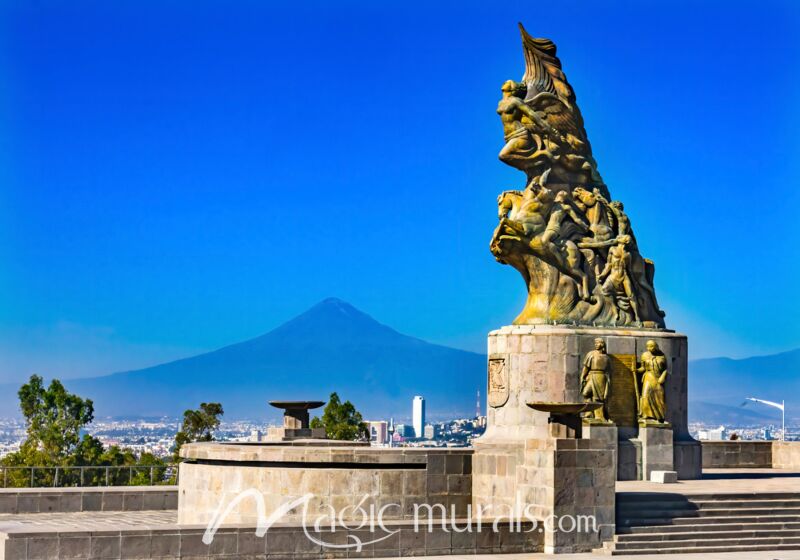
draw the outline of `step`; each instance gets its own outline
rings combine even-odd
[[[788,530],[760,529],[759,530],[703,531],[648,533],[616,534],[613,541],[626,543],[643,542],[667,542],[679,540],[704,540],[708,542],[717,540],[744,539],[779,538],[800,538],[800,530]]]
[[[741,509],[765,507],[794,508],[800,508],[800,499],[794,500],[734,500],[718,501],[714,500],[690,501],[668,501],[646,502],[631,504],[617,504],[617,511],[627,511],[636,512],[646,510],[694,509],[720,508]]]
[[[620,513],[616,514],[617,523],[625,525],[631,522],[638,522],[642,520],[653,519],[691,519],[713,517],[711,518],[728,517],[753,517],[776,516],[795,516],[800,518],[800,508],[757,508],[736,510],[732,510],[728,508],[710,508],[702,510],[674,510],[652,511],[641,512],[636,515],[627,515]]]
[[[619,528],[624,528],[654,526],[678,526],[726,523],[763,523],[767,522],[776,523],[789,523],[798,521],[797,515],[783,516],[777,515],[775,516],[746,516],[714,517],[694,517],[672,518],[641,518],[633,520],[628,519],[624,520],[616,519],[616,526]]]
[[[775,492],[771,493],[767,492],[738,493],[720,494],[682,494],[663,492],[640,492],[636,493],[624,492],[618,492],[617,495],[617,505],[632,503],[644,503],[661,501],[668,502],[673,501],[677,502],[696,501],[724,501],[747,500],[779,500],[783,499],[794,500],[800,499],[800,493],[792,492]]]
[[[729,523],[721,523],[691,524],[687,525],[683,524],[642,526],[625,527],[621,526],[617,526],[616,531],[617,535],[663,533],[700,532],[750,531],[757,530],[782,531],[783,530],[800,530],[800,520],[779,522],[773,522],[769,521],[761,522],[743,522],[738,518],[732,518],[736,520]]]
[[[611,549],[596,549],[594,552],[598,554],[611,555],[627,555],[662,554],[703,553],[747,552],[768,551],[777,551],[800,550],[800,545],[789,544],[787,545],[758,545],[744,546],[740,545],[720,546],[707,546],[688,549],[682,547],[655,549],[630,549],[622,551]]]
[[[667,548],[693,549],[691,550],[713,547],[718,548],[732,546],[768,546],[793,545],[800,548],[800,537],[778,537],[748,538],[740,538],[718,539],[712,541],[705,539],[694,539],[676,540],[667,542],[659,541],[623,542],[613,542],[614,551],[641,550],[659,550]]]

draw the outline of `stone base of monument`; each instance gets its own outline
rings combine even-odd
[[[668,424],[672,427],[673,458],[669,470],[676,470],[682,480],[700,478],[702,454],[700,444],[688,433],[687,374],[687,340],[685,336],[671,331],[652,329],[574,327],[542,325],[512,325],[490,332],[488,339],[488,390],[487,431],[480,441],[485,443],[548,437],[548,414],[529,409],[526,402],[578,402],[582,400],[580,379],[583,357],[594,348],[595,338],[603,338],[611,361],[610,390],[608,417],[618,427],[619,467],[619,480],[644,479],[639,425],[637,414],[637,356],[644,352],[647,340],[655,340],[667,358],[669,373],[664,388]]]
[[[615,489],[617,428],[612,425],[584,425],[580,438],[534,438],[516,441],[494,442],[480,439],[476,441],[473,469],[473,511],[481,510],[502,519],[512,516],[538,519],[544,532],[544,553],[570,553],[591,551],[613,536],[615,519]],[[591,525],[579,526],[580,519],[594,519]],[[558,525],[560,519],[565,521]]]
[[[656,471],[673,471],[674,460],[673,439],[673,431],[670,426],[666,425],[660,426],[640,426],[638,439],[641,443],[641,480],[651,480],[651,474]]]
[[[497,511],[529,507],[538,520],[594,516],[596,526],[592,531],[545,531],[545,552],[579,552],[592,550],[613,536],[615,483],[617,479],[648,479],[651,471],[676,471],[682,479],[699,479],[701,471],[701,447],[688,433],[687,406],[687,342],[685,336],[665,330],[596,328],[540,325],[514,325],[491,332],[488,341],[488,404],[486,433],[474,443],[473,508],[489,506]],[[579,428],[562,423],[554,428],[551,413],[530,408],[527,403],[578,403],[583,400],[580,380],[583,356],[594,349],[595,338],[603,338],[611,362],[610,391],[607,413],[610,424],[587,421]],[[637,415],[637,356],[644,352],[646,341],[653,339],[668,358],[669,375],[664,386],[668,426],[639,426]]]

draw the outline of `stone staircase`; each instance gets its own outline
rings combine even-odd
[[[618,493],[616,507],[616,533],[613,539],[595,552],[611,555],[636,554],[660,554],[800,550],[800,493],[710,494],[687,495],[667,493]]]

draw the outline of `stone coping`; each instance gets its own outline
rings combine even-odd
[[[536,325],[509,325],[490,331],[489,336],[505,335],[548,334],[558,335],[563,334],[577,334],[603,336],[644,336],[650,334],[668,338],[687,338],[685,335],[669,329],[656,329],[628,327],[624,328],[583,326],[579,325],[555,325],[540,324]]]
[[[95,486],[46,488],[42,487],[26,488],[0,488],[0,495],[17,494],[52,495],[75,493],[95,493],[99,492],[116,493],[159,492],[177,492],[179,486],[175,485],[158,485],[156,486]]]
[[[267,440],[258,442],[215,442],[224,445],[264,446],[285,446],[308,447],[362,447],[370,447],[370,442],[355,442],[335,440],[303,438],[289,440],[277,440],[271,441]]]
[[[288,445],[262,445],[204,442],[188,444],[182,447],[181,454],[184,459],[203,461],[295,463],[326,463],[371,464],[389,463],[394,464],[425,464],[429,455],[472,455],[473,448],[382,448],[353,446],[349,447],[308,447]]]

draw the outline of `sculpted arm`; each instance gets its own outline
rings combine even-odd
[[[590,366],[592,357],[592,353],[589,353],[584,360],[584,362],[581,377],[581,382],[585,381],[587,377],[590,370]]]
[[[658,379],[659,384],[664,384],[668,373],[666,360],[662,355],[656,361],[661,372],[661,373]]]
[[[528,116],[531,120],[535,122],[540,129],[551,134],[558,135],[558,131],[552,127],[542,119],[538,112],[537,112],[525,103],[522,100],[517,105],[518,109],[526,116]]]

